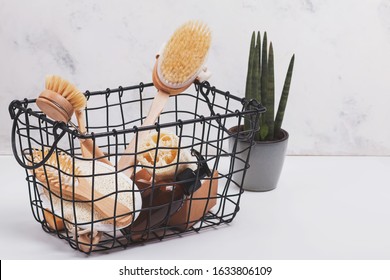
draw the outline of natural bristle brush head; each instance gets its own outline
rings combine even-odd
[[[153,75],[153,81],[157,88],[171,94],[176,94],[182,92],[182,90],[188,87],[198,76],[204,64],[211,44],[211,32],[207,25],[199,21],[189,21],[177,29],[166,44],[156,63]]]
[[[59,152],[57,153],[53,153],[48,159],[44,168],[43,166],[35,169],[35,173],[38,178],[42,181],[48,180],[51,184],[55,184],[59,186],[58,174],[62,175],[61,176],[61,181],[64,184],[72,184],[72,177],[82,174],[79,168],[73,164],[73,160],[70,156],[63,152]],[[43,151],[38,149],[33,149],[32,154],[31,163],[36,162],[34,163],[41,162],[48,154],[49,150],[45,148]],[[60,170],[60,173],[57,171]]]
[[[78,90],[75,86],[66,80],[58,76],[53,75],[46,77],[45,89],[39,96],[36,101],[37,106],[49,117],[57,121],[69,122],[74,112],[84,109],[86,105],[86,98],[82,92]]]

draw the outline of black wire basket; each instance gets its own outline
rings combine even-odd
[[[15,158],[25,170],[33,216],[41,225],[44,231],[65,240],[72,248],[87,253],[123,248],[136,243],[164,238],[229,223],[234,219],[239,209],[240,198],[251,147],[239,151],[238,141],[247,141],[253,144],[253,138],[261,113],[266,110],[255,101],[240,98],[211,86],[208,82],[196,83],[185,92],[171,97],[155,125],[142,126],[156,91],[151,83],[92,92],[85,92],[88,102],[85,114],[88,133],[82,134],[74,126],[51,120],[37,108],[34,99],[15,100],[8,107],[13,120],[12,137],[12,147]],[[132,139],[136,140],[135,152],[130,154],[136,158],[131,178],[124,176],[117,166],[119,159],[125,155],[125,148]],[[80,142],[89,139],[104,152],[104,157],[83,157]],[[231,132],[230,127],[243,125],[246,119],[245,131]],[[84,185],[89,199],[79,198],[77,194]],[[140,131],[148,131],[148,140],[137,141]],[[233,181],[233,173],[242,173],[240,182]]]

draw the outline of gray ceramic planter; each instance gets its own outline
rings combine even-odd
[[[249,163],[250,167],[246,172],[243,184],[243,189],[250,191],[269,191],[276,188],[283,166],[287,148],[289,135],[285,130],[282,130],[282,137],[280,140],[255,142],[254,146],[251,147],[250,152]],[[244,168],[244,163],[248,154],[248,150],[250,143],[238,140],[232,136],[229,140],[230,149],[233,149],[236,140],[237,144],[236,150],[245,152],[235,155],[243,160],[235,160],[234,170],[239,170]],[[238,172],[233,174],[233,180],[237,182],[242,182],[242,177],[244,172]],[[230,129],[232,132],[237,131],[237,126]]]

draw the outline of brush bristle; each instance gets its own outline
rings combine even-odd
[[[75,110],[81,110],[85,108],[86,106],[86,98],[84,94],[80,91],[72,84],[59,76],[51,75],[53,76],[47,76],[46,79],[46,89],[53,91],[61,95],[68,100]]]
[[[208,26],[198,21],[189,21],[176,30],[166,45],[162,54],[162,58],[160,64],[160,79],[167,84],[172,85],[180,85],[184,84],[190,80],[195,78],[201,67],[205,61],[211,42],[211,33]]]
[[[71,185],[73,181],[73,176],[80,176],[81,172],[78,166],[73,165],[73,158],[63,152],[57,152],[59,153],[54,153],[50,156],[45,165],[35,169],[35,173],[39,176],[44,176],[47,181],[51,184],[59,184],[59,175],[63,185]],[[41,162],[48,154],[49,150],[45,147],[44,150],[36,149],[32,150],[32,155],[34,163]]]
[[[77,175],[82,174],[77,166],[74,166],[74,171],[73,168],[73,160],[70,156],[63,152],[58,152],[57,154],[53,153],[48,159],[46,163],[46,166],[51,166],[52,168],[59,169],[63,172],[69,174],[73,174]],[[35,163],[40,162],[48,155],[49,151],[47,148],[44,148],[43,151],[39,149],[33,149],[32,154]]]

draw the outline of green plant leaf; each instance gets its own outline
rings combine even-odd
[[[270,42],[268,58],[267,75],[267,110],[264,115],[265,119],[265,123],[267,124],[268,130],[268,136],[267,134],[266,140],[273,140],[274,138],[274,116],[275,99],[274,72],[274,58],[273,47],[272,42]]]
[[[267,34],[265,31],[264,33],[262,45],[261,60],[261,97],[262,105],[267,108],[268,107],[267,92],[267,73],[268,71],[267,54],[268,45],[267,40]],[[265,126],[266,122],[265,119],[266,119],[264,115],[261,118],[261,126]]]
[[[253,62],[252,77],[251,90],[252,92],[251,97],[259,102],[259,97],[257,93],[258,89],[260,85],[259,68],[259,46],[260,45],[256,44],[254,52]]]
[[[260,103],[261,103],[261,55],[261,41],[260,32],[257,33],[256,46],[255,53],[256,53],[255,57],[254,70],[253,69],[255,76],[255,87],[253,88],[254,98],[255,99]]]
[[[260,81],[259,78],[259,47],[257,44],[254,50],[253,65],[252,72],[251,91],[251,97],[259,102],[260,102],[259,97],[257,94],[257,89],[258,91]]]
[[[246,85],[245,96],[247,99],[251,99],[252,89],[251,91],[252,75],[253,67],[255,52],[256,48],[255,43],[255,38],[256,34],[255,31],[253,31],[251,39],[250,47],[249,52],[248,67]]]
[[[262,51],[261,44],[261,34],[258,30],[257,36],[257,40],[256,43],[258,47],[259,59],[259,68],[257,69],[258,71],[259,78],[260,80],[261,78],[261,49]],[[258,93],[259,99],[259,103],[261,99],[261,89],[260,87]],[[259,80],[259,86],[261,86],[261,81]]]
[[[262,141],[266,140],[266,139],[268,135],[268,128],[267,124],[265,124],[261,126],[260,129],[260,139],[256,141]]]
[[[253,31],[251,39],[250,47],[249,51],[248,68],[247,76],[245,93],[245,97],[249,100],[253,98],[252,82],[253,78],[253,66],[255,59],[256,46],[255,45],[255,35],[256,35],[255,31]],[[245,117],[244,124],[245,130],[247,130],[251,129],[250,119],[246,118]]]
[[[261,36],[259,31],[257,32],[256,49],[256,66],[254,71],[255,71],[255,76],[256,83],[255,81],[254,95],[256,100],[260,103],[262,102],[261,95]],[[254,137],[259,141],[261,137],[260,134],[260,130],[258,130],[257,135]],[[259,125],[261,122],[261,115],[258,123]]]
[[[288,99],[291,81],[293,70],[295,57],[295,53],[291,59],[289,65],[285,80],[281,97],[279,104],[277,113],[275,121],[275,134],[277,138],[280,134],[281,129],[287,103]]]

